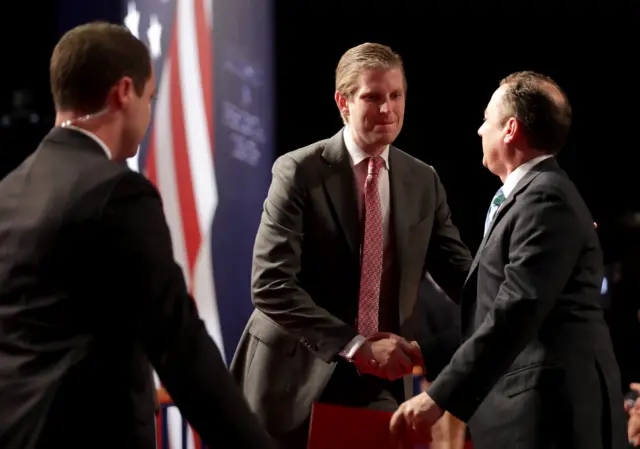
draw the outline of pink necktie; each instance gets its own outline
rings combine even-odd
[[[383,221],[381,204],[378,187],[378,175],[384,162],[381,157],[369,158],[367,179],[364,188],[364,207],[365,211],[364,232],[362,246],[358,317],[358,333],[367,338],[378,331],[379,296],[383,262]]]

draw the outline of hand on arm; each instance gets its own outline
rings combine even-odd
[[[633,447],[640,447],[640,400],[637,399],[633,405],[629,405],[625,402],[625,410],[629,413],[628,428],[628,439],[630,443]],[[640,383],[633,383],[629,386],[633,391],[640,393]]]
[[[401,404],[397,411],[392,416],[389,426],[391,436],[396,447],[404,449],[413,449],[416,443],[427,443],[431,441],[431,427],[444,415],[444,410],[436,404],[430,396],[426,393],[422,393]]]

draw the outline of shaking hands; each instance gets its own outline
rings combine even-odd
[[[383,332],[378,332],[367,340],[362,345],[354,355],[353,360],[359,373],[373,375],[382,378],[393,380],[398,379],[413,372],[414,366],[420,366],[425,373],[424,360],[419,346],[416,341],[409,342],[403,338],[391,333]]]

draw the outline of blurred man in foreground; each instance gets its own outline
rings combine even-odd
[[[472,259],[452,222],[443,186],[433,168],[392,146],[402,127],[405,107],[406,81],[401,58],[388,47],[368,42],[346,51],[337,66],[335,100],[345,126],[332,137],[281,156],[274,164],[272,181],[255,241],[252,288],[255,310],[246,327],[231,367],[249,402],[271,434],[278,439],[281,448],[306,449],[311,408],[314,401],[392,411],[413,392],[410,377],[414,365],[426,365],[426,373],[435,376],[450,357],[460,340],[455,332],[437,335],[427,326],[427,317],[437,315],[433,303],[417,301],[419,285],[427,270],[452,299],[457,297]]]
[[[478,132],[482,139],[484,165],[504,183],[491,202],[485,225],[485,234],[464,289],[461,303],[463,332],[466,340],[427,391],[403,404],[391,420],[391,431],[400,439],[428,430],[446,410],[469,424],[475,449],[518,447],[522,449],[572,448],[579,449],[616,449],[625,446],[625,420],[620,389],[620,376],[609,333],[600,305],[600,291],[603,275],[602,253],[591,215],[575,186],[553,157],[564,146],[571,124],[571,108],[565,94],[553,80],[537,73],[523,72],[506,77],[493,95],[485,111],[485,120]]]
[[[155,389],[150,373],[149,360],[184,416],[210,447],[269,449],[272,445],[232,380],[189,295],[179,266],[174,261],[170,238],[158,192],[148,180],[126,167],[125,160],[135,154],[150,122],[150,102],[156,88],[148,49],[123,27],[100,23],[81,26],[68,32],[55,47],[51,60],[51,87],[57,112],[56,127],[47,135],[36,152],[0,183],[0,445],[3,449],[72,448],[128,448],[155,449],[154,402]]]

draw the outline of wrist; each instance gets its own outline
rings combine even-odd
[[[348,361],[353,363],[355,354],[367,340],[362,335],[358,335],[352,339],[343,349],[339,354],[340,356]]]
[[[371,358],[372,354],[370,348],[371,344],[368,340],[364,340],[352,353],[351,358],[353,362],[357,362],[366,359]]]
[[[375,357],[371,349],[371,342],[365,341],[355,353],[353,359],[353,363],[361,370],[369,372],[369,371],[374,370],[378,367],[378,362]]]

